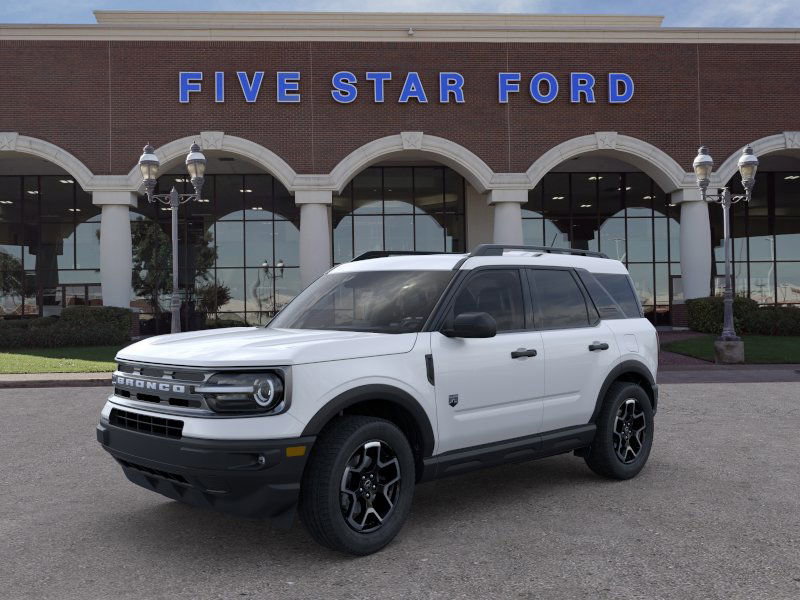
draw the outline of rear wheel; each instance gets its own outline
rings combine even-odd
[[[595,437],[584,458],[588,466],[597,474],[614,479],[628,479],[637,475],[645,465],[652,446],[654,427],[653,413],[649,396],[638,384],[626,382],[616,382],[609,388],[596,423],[597,427]]]
[[[359,416],[345,416],[337,420],[323,432],[315,445],[302,481],[300,504],[300,517],[315,540],[325,546],[345,553],[364,555],[378,551],[392,540],[404,524],[410,509],[415,481],[414,460],[410,445],[402,432],[391,422],[373,417]]]

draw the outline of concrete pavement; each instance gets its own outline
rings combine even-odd
[[[660,598],[793,599],[800,597],[800,441],[800,400],[795,384],[780,383],[663,385],[654,449],[649,464],[638,478],[624,483],[599,479],[572,455],[478,472],[417,486],[411,517],[395,542],[377,555],[358,559],[335,554],[315,545],[299,523],[290,531],[277,531],[264,522],[242,520],[179,504],[132,485],[95,441],[94,428],[107,388],[73,389],[59,395],[50,390],[0,390],[0,565],[1,597],[18,599],[183,598],[347,599],[560,598]]]

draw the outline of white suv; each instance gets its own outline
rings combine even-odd
[[[299,504],[301,518],[317,541],[336,550],[362,555],[379,550],[393,539],[409,514],[415,483],[491,465],[574,452],[597,474],[616,479],[632,478],[643,468],[651,449],[657,398],[657,335],[643,315],[627,271],[620,262],[589,251],[484,245],[467,255],[364,256],[331,269],[282,310],[268,326],[202,331],[150,338],[119,351],[113,392],[103,410],[96,436],[131,481],[176,500],[245,516],[270,517],[289,525]]]

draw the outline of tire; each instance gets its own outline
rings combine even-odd
[[[649,396],[638,384],[627,382],[615,382],[608,390],[596,422],[597,430],[593,441],[584,457],[586,464],[597,474],[611,479],[624,480],[634,477],[641,471],[647,461],[653,443],[654,423],[652,408]]]
[[[345,416],[339,418],[323,431],[314,447],[302,480],[299,507],[300,517],[313,538],[322,545],[341,552],[360,556],[376,552],[392,541],[404,524],[411,507],[415,481],[415,462],[409,443],[401,430],[389,421],[368,416]]]

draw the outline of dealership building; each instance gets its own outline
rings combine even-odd
[[[733,265],[737,292],[767,306],[800,303],[800,30],[666,28],[659,17],[578,15],[96,12],[95,24],[0,25],[0,318],[52,315],[73,304],[132,306],[140,312],[143,332],[168,331],[170,264],[170,208],[146,199],[138,162],[144,144],[152,144],[161,164],[157,191],[192,191],[183,159],[195,141],[208,159],[201,199],[180,206],[178,234],[183,328],[197,328],[212,318],[262,324],[311,281],[331,267],[371,250],[464,252],[483,242],[598,250],[627,264],[648,318],[661,325],[685,323],[684,299],[719,294],[724,266],[722,210],[702,200],[691,166],[700,144],[708,146],[715,163],[710,187],[742,192],[736,162],[748,143],[761,161],[751,201],[732,209]]]

